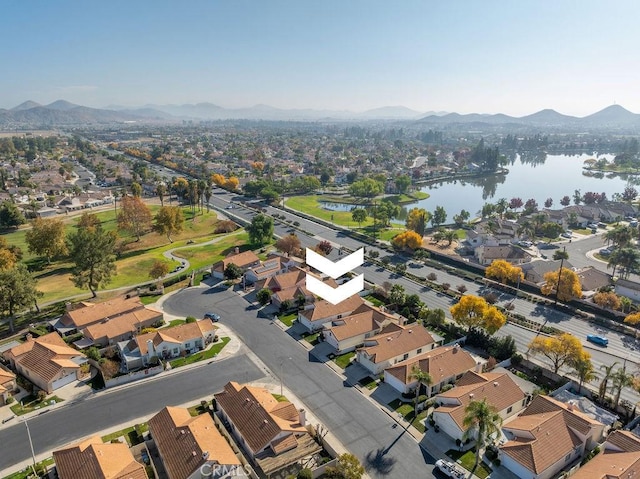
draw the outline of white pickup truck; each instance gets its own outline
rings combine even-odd
[[[448,477],[454,479],[464,479],[466,476],[465,472],[460,469],[455,463],[450,462],[440,459],[438,459],[435,464],[438,469],[444,474]]]

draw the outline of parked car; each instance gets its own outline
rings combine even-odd
[[[587,224],[587,228],[592,229],[597,229],[598,227],[598,225],[594,223],[589,223],[591,224]]]
[[[611,250],[610,250],[607,248],[603,248],[599,250],[599,254],[605,256],[607,256],[611,254]]]
[[[225,208],[228,209],[233,209],[233,205],[231,204],[230,204]]]
[[[591,342],[598,345],[606,347],[608,344],[608,338],[602,336],[589,334],[588,336],[587,334],[587,341]]]
[[[217,322],[222,318],[216,313],[212,312],[208,312],[204,314],[204,318],[206,319],[210,319],[213,322]]]
[[[567,231],[563,233],[562,232],[561,237],[568,238],[572,238],[572,233],[568,231]]]

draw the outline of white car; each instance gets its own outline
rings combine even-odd
[[[567,231],[567,232],[562,233],[561,236],[561,237],[568,238],[572,238],[572,233]]]
[[[456,464],[442,459],[438,459],[434,465],[444,474],[448,477],[454,479],[465,479],[466,475]]]

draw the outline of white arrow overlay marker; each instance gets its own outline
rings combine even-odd
[[[321,272],[330,276],[331,278],[336,279],[364,263],[364,249],[362,248],[347,256],[339,261],[334,262],[306,247],[306,263],[310,266],[315,268]]]
[[[364,275],[360,274],[354,278],[338,287],[334,288],[308,274],[306,277],[306,288],[311,292],[318,295],[330,303],[335,305],[358,293],[364,289]]]

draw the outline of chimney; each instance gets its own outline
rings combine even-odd
[[[569,411],[573,411],[574,410],[574,406],[572,402],[573,401],[569,401],[567,404],[567,408]]]
[[[70,311],[74,308],[72,308],[72,304],[71,302],[67,302],[66,301],[65,306],[66,311]]]
[[[235,254],[239,254],[240,253],[239,249],[240,248],[236,246],[234,250]]]
[[[306,413],[305,409],[302,408],[298,410],[299,416],[299,422],[301,426],[305,426],[306,424]]]
[[[27,333],[25,337],[26,341],[33,341],[33,335],[31,333]]]
[[[459,352],[458,351],[460,347],[459,343],[455,343],[453,346],[453,353]]]
[[[481,362],[477,362],[476,364],[475,371],[477,373],[482,373],[482,364]]]
[[[155,351],[153,341],[150,339],[149,338],[146,342],[148,351],[148,357],[150,358],[154,356],[155,356]]]

